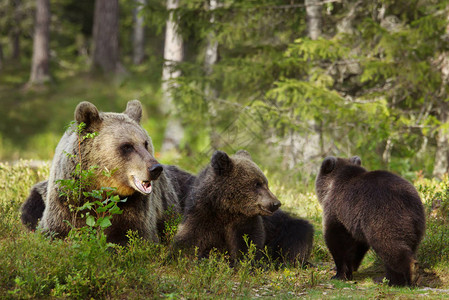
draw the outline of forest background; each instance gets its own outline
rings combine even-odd
[[[449,168],[449,1],[419,0],[97,0],[0,0],[0,216],[0,299],[41,298],[202,298],[266,297],[289,298],[397,298],[449,298],[449,179],[446,174]],[[223,254],[213,253],[206,261],[187,256],[169,257],[170,239],[176,231],[176,222],[167,225],[167,243],[153,244],[132,236],[127,247],[114,247],[118,255],[111,255],[106,241],[74,229],[71,238],[49,242],[43,235],[29,233],[20,222],[20,208],[34,183],[48,178],[50,159],[79,102],[89,100],[103,111],[122,112],[130,99],[139,99],[145,108],[142,125],[153,139],[157,158],[164,163],[175,164],[194,174],[206,165],[216,148],[230,153],[246,148],[268,177],[271,191],[281,200],[283,210],[308,220],[315,226],[314,244],[308,269],[289,265],[280,267],[268,260],[261,266],[254,262],[254,252],[246,253],[236,268],[230,268]],[[417,255],[420,267],[414,288],[396,288],[373,281],[384,274],[382,264],[373,251],[369,251],[353,281],[343,282],[332,280],[334,264],[323,239],[321,209],[313,191],[315,174],[323,158],[328,155],[345,156],[359,155],[367,169],[388,169],[412,181],[422,197],[426,212],[426,232]]]
[[[146,0],[131,1],[3,0],[0,5],[0,147],[0,160],[35,159],[50,160],[57,142],[72,116],[76,104],[83,100],[91,101],[104,111],[123,111],[127,100],[136,98],[144,103],[146,115],[143,125],[153,139],[156,151],[194,172],[205,164],[215,148],[231,152],[243,148],[249,150],[263,167],[309,187],[321,159],[328,155],[344,156],[359,155],[369,169],[388,169],[412,179],[422,175],[440,177],[448,171],[449,143],[448,119],[449,41],[449,1],[416,0],[406,1],[262,0],[258,1]]]

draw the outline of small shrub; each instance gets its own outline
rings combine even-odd
[[[425,179],[423,178],[418,179],[416,183],[417,188],[420,193],[424,203],[426,214],[426,232],[418,254],[419,261],[425,265],[433,266],[440,262],[445,262],[449,261],[449,179],[446,175],[441,181]]]

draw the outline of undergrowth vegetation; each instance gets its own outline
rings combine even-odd
[[[38,232],[28,232],[20,223],[19,210],[33,184],[48,177],[50,166],[30,167],[25,160],[14,165],[0,164],[0,215],[0,299],[45,298],[109,298],[132,299],[161,297],[172,298],[254,298],[261,297],[294,298],[302,297],[317,298],[370,298],[397,297],[411,299],[421,296],[445,298],[449,291],[449,181],[447,177],[441,182],[419,178],[415,183],[425,202],[427,221],[427,232],[418,254],[420,265],[418,286],[413,288],[397,288],[377,283],[373,279],[383,276],[382,264],[370,250],[353,282],[342,282],[329,279],[334,273],[332,259],[323,241],[321,226],[321,210],[313,192],[300,193],[293,187],[284,186],[281,182],[271,181],[272,190],[283,203],[284,210],[312,221],[315,227],[315,240],[311,260],[312,265],[302,269],[290,265],[278,267],[267,259],[262,263],[255,263],[252,249],[234,267],[230,267],[225,254],[212,252],[208,259],[198,260],[195,256],[182,253],[173,255],[170,243],[179,220],[175,219],[166,226],[166,237],[162,244],[155,244],[142,240],[135,233],[129,232],[130,243],[125,247],[108,245],[101,235],[87,231],[76,231],[64,240],[48,238]]]

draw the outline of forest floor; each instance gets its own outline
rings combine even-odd
[[[82,234],[63,240],[49,240],[39,233],[28,232],[20,222],[19,208],[26,198],[32,185],[48,176],[49,164],[33,167],[24,162],[13,165],[0,164],[0,242],[0,299],[42,298],[88,298],[129,299],[152,298],[196,299],[213,298],[273,298],[352,299],[381,298],[410,299],[422,298],[449,299],[449,226],[445,222],[436,227],[433,218],[438,218],[438,211],[428,211],[428,231],[419,251],[418,258],[420,265],[417,287],[392,287],[375,281],[383,276],[383,269],[380,261],[372,251],[368,252],[359,271],[355,273],[354,280],[345,282],[329,279],[335,274],[334,265],[322,237],[321,210],[313,192],[301,193],[293,187],[286,187],[274,179],[269,182],[273,191],[283,203],[283,210],[312,221],[315,228],[315,241],[310,261],[312,265],[304,268],[289,265],[278,267],[267,259],[262,264],[254,263],[251,254],[247,255],[232,269],[222,254],[213,252],[210,258],[201,260],[183,253],[175,257],[170,255],[170,243],[152,244],[133,236],[127,248],[117,247],[111,252],[103,242]],[[431,201],[439,187],[433,188],[431,181],[416,184],[425,201]]]

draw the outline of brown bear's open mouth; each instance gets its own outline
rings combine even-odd
[[[274,213],[273,212],[265,208],[261,205],[259,205],[259,209],[261,210],[261,215],[270,216]]]
[[[152,192],[152,188],[151,181],[141,181],[137,179],[137,178],[133,176],[134,182],[135,185],[137,189],[141,192],[145,194],[149,194]]]

